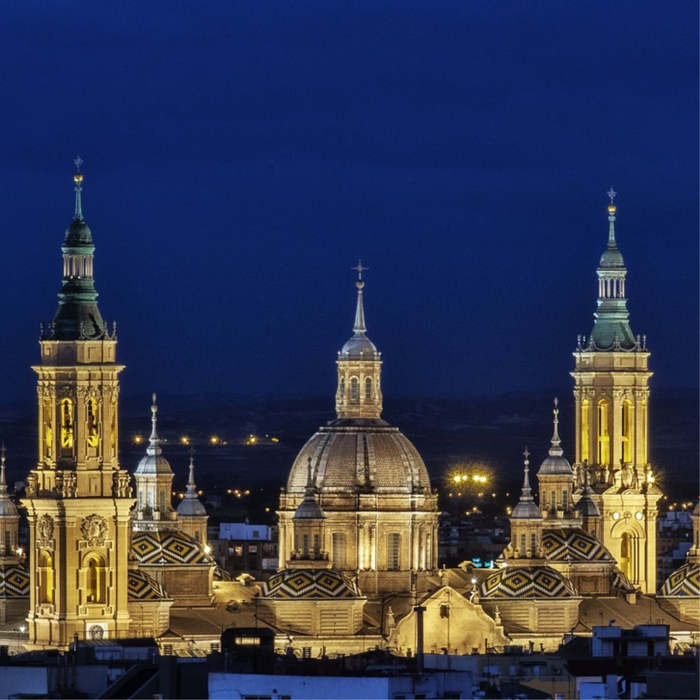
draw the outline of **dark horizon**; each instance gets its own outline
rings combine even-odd
[[[618,189],[617,238],[627,266],[632,330],[648,336],[653,392],[665,387],[698,387],[698,261],[697,6],[683,0],[661,14],[654,3],[597,2],[580,5],[456,4],[435,9],[431,3],[357,3],[340,9],[319,4],[171,3],[104,5],[24,3],[6,9],[1,48],[5,58],[3,129],[0,202],[6,217],[4,288],[7,300],[0,338],[4,351],[2,403],[32,401],[39,322],[53,317],[60,280],[60,244],[72,213],[71,159],[78,152],[85,160],[84,211],[96,243],[95,275],[103,317],[118,320],[119,360],[126,364],[122,395],[177,391],[333,397],[335,353],[351,333],[354,299],[352,267],[360,256],[368,266],[366,296],[368,333],[383,354],[385,396],[495,396],[567,384],[577,334],[590,334],[596,297],[595,269],[607,238],[606,189]]]

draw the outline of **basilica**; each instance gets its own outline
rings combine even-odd
[[[75,211],[62,243],[63,274],[54,321],[42,327],[36,366],[38,449],[36,465],[28,472],[22,501],[29,529],[28,552],[18,545],[20,513],[6,483],[4,447],[0,463],[0,629],[21,629],[26,649],[66,649],[76,639],[155,638],[162,654],[206,654],[218,649],[226,628],[269,627],[277,651],[318,656],[385,648],[405,656],[424,651],[457,653],[497,652],[512,644],[554,650],[568,634],[589,635],[603,617],[628,626],[659,621],[669,625],[675,644],[697,644],[700,636],[700,509],[693,514],[694,539],[686,563],[663,583],[656,580],[656,518],[660,493],[648,453],[650,355],[645,337],[632,332],[627,306],[626,267],[617,242],[615,192],[609,192],[607,243],[597,269],[597,299],[592,332],[579,338],[573,353],[575,443],[569,461],[559,433],[559,404],[554,400],[549,454],[534,473],[525,447],[521,495],[510,516],[510,541],[491,569],[476,569],[468,562],[448,570],[438,560],[438,499],[422,457],[401,430],[383,418],[382,355],[367,333],[364,267],[358,263],[353,332],[337,353],[336,415],[310,437],[293,462],[279,501],[279,570],[265,581],[246,576],[234,581],[217,566],[207,542],[207,511],[197,496],[194,459],[191,455],[186,495],[175,509],[171,497],[174,474],[158,434],[158,402],[154,394],[150,411],[150,437],[144,454],[132,474],[119,462],[119,374],[116,327],[106,324],[99,310],[93,273],[95,244],[82,207],[83,174],[74,175]]]

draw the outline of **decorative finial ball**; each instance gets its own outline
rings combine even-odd
[[[356,283],[355,283],[358,290],[362,290],[364,287],[365,286],[365,282],[361,280],[357,280]]]
[[[75,183],[78,184],[82,183],[83,181],[83,175],[80,173],[75,173],[73,177]]]
[[[616,206],[612,204],[611,203],[608,207],[608,211],[610,214],[614,214],[616,211]]]

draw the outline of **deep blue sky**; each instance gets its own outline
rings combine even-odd
[[[386,395],[458,395],[567,386],[576,334],[590,332],[595,294],[594,270],[607,236],[605,192],[612,183],[619,192],[618,238],[630,271],[628,285],[633,331],[648,334],[656,387],[698,386],[698,20],[695,0],[590,2],[364,2],[40,2],[4,3],[1,32],[0,207],[4,217],[3,254],[2,399],[33,401],[38,322],[54,315],[60,276],[59,245],[72,211],[71,159],[78,152],[85,160],[85,212],[97,243],[96,276],[104,318],[118,319],[125,391],[332,394],[335,353],[350,333],[354,301],[352,267],[359,256],[370,266],[366,296],[369,333],[384,353]]]

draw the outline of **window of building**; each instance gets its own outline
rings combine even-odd
[[[581,413],[581,462],[587,462],[590,458],[589,451],[590,433],[589,435],[590,412],[590,404],[589,400],[585,400],[582,402]]]
[[[365,399],[368,401],[372,399],[372,379],[368,377],[365,380]]]
[[[598,446],[597,459],[599,466],[610,466],[609,431],[608,421],[609,417],[609,403],[605,400],[601,400],[598,404],[598,420],[597,433],[598,437],[597,442]]]
[[[562,491],[562,507],[565,512],[568,508],[568,492],[565,488]]]
[[[359,403],[359,381],[357,377],[351,377],[350,395],[350,399],[351,403]]]
[[[38,570],[39,576],[39,603],[52,604],[54,600],[54,573],[52,556],[47,551],[41,551],[38,560],[39,566]]]
[[[622,454],[622,458],[625,463],[632,463],[632,412],[632,404],[628,399],[622,402],[622,423],[621,428]]]
[[[332,534],[332,556],[334,567],[341,569],[346,568],[346,538],[345,533],[336,532]]]
[[[551,502],[550,506],[552,509],[556,509],[556,491],[552,489],[551,494]]]
[[[251,553],[257,553],[258,549],[257,545],[249,545],[248,548],[248,552]]]
[[[535,533],[531,533],[531,544],[530,542],[531,552],[533,557],[536,556],[537,546],[537,538]]]
[[[388,535],[387,558],[387,566],[388,570],[400,570],[400,552],[401,536],[397,533],[392,533]]]
[[[520,556],[523,557],[526,555],[526,535],[525,533],[521,533],[520,538]]]
[[[343,400],[345,396],[345,379],[341,377],[339,384],[339,391],[340,399]]]
[[[88,603],[104,603],[106,599],[106,574],[104,558],[97,554],[90,554],[84,560],[82,569],[83,579],[83,585],[85,593],[85,601]]]

